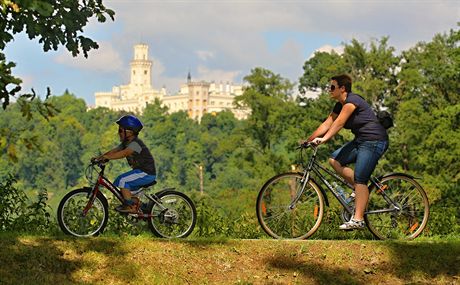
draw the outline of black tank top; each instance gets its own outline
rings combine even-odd
[[[126,157],[129,164],[133,169],[139,169],[148,174],[152,175],[156,175],[156,171],[154,158],[145,144],[140,139],[136,137],[136,138],[129,142],[125,146],[123,143],[123,149],[130,148],[134,150],[134,151],[130,156]]]
[[[350,129],[355,136],[355,140],[360,141],[377,141],[388,140],[388,135],[386,129],[381,125],[374,112],[372,108],[366,101],[366,100],[359,95],[349,92],[346,97],[345,104],[350,103],[356,106],[356,108],[344,125],[344,129]],[[337,102],[334,107],[333,112],[338,115],[341,111],[343,106],[340,102]]]

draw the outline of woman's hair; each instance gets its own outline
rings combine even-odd
[[[349,92],[351,92],[352,86],[352,80],[350,76],[346,74],[342,74],[342,75],[333,76],[331,79],[331,80],[335,80],[338,84],[338,86],[339,88],[343,86],[344,86],[346,91]]]

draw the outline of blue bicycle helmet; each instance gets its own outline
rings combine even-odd
[[[143,125],[140,120],[136,117],[132,115],[125,115],[118,119],[116,122],[118,125],[127,130],[131,130],[137,134],[142,130],[143,126]]]

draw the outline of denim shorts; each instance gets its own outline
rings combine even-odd
[[[129,190],[134,193],[141,187],[145,185],[149,184],[156,180],[156,176],[154,175],[150,175],[138,169],[134,169],[134,170],[129,171],[118,176],[114,182],[114,185],[120,188],[124,188]]]
[[[345,144],[331,154],[331,158],[339,162],[343,167],[351,163],[355,163],[354,178],[355,183],[360,184],[367,184],[380,158],[388,148],[390,142],[386,141],[363,141],[359,142],[354,140]]]

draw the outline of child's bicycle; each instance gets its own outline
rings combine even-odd
[[[256,204],[256,209],[258,220],[263,230],[273,238],[282,239],[305,239],[314,234],[321,224],[324,213],[325,204],[329,207],[329,202],[326,193],[328,189],[343,207],[341,218],[345,222],[350,220],[354,212],[354,200],[351,194],[347,197],[338,192],[336,187],[331,186],[336,183],[350,189],[350,193],[354,188],[341,177],[316,162],[316,158],[318,147],[309,143],[299,147],[303,166],[303,172],[293,172],[280,174],[270,179],[264,184],[259,193]],[[413,239],[420,235],[427,223],[429,214],[429,202],[425,192],[412,176],[402,173],[392,173],[377,178],[371,177],[369,188],[370,193],[367,209],[364,216],[366,225],[373,235],[380,239]],[[313,148],[313,153],[308,161],[302,160],[302,151],[308,148]],[[335,183],[331,184],[324,176],[324,172],[333,177]],[[323,184],[317,183],[317,179]],[[322,186],[326,186],[326,191]]]
[[[57,215],[59,225],[63,232],[78,237],[82,237],[95,236],[103,232],[108,222],[109,211],[109,207],[107,199],[101,191],[102,186],[107,189],[123,204],[123,198],[120,190],[115,186],[104,176],[105,162],[95,161],[90,163],[86,170],[86,177],[90,182],[97,176],[94,186],[77,189],[66,194],[59,204]],[[137,213],[122,214],[135,221],[144,220],[147,222],[150,229],[156,236],[166,238],[183,238],[188,236],[193,230],[196,223],[196,209],[194,204],[188,196],[171,188],[164,189],[154,194],[148,194],[144,191],[157,182],[142,187],[139,192],[134,195],[132,199],[139,199],[138,208]]]

